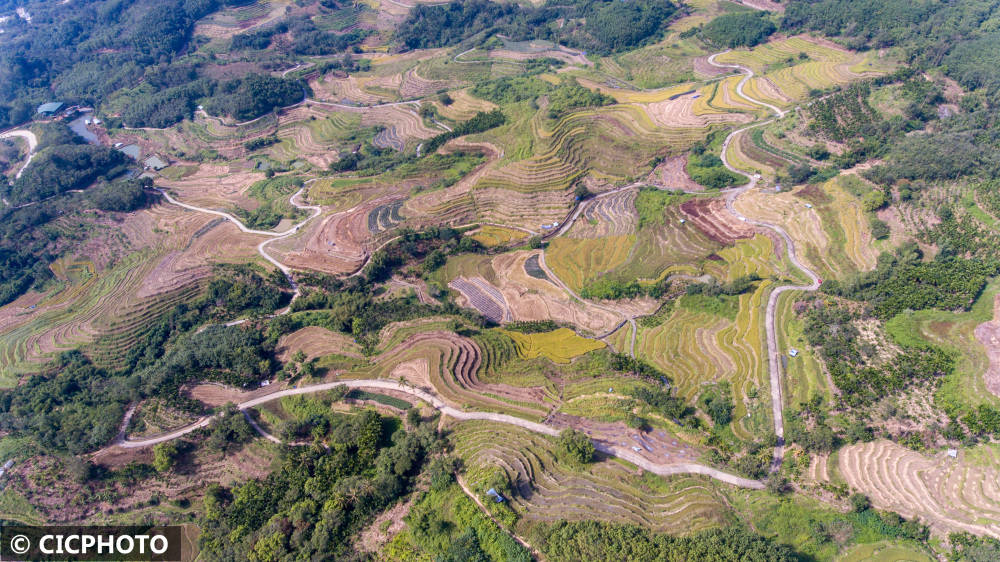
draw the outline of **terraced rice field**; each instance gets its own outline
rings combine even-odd
[[[320,167],[326,167],[338,157],[340,151],[348,147],[344,144],[361,128],[361,115],[356,113],[340,112],[333,112],[317,119],[306,119],[281,125],[277,132],[279,143],[267,149],[267,154],[277,160],[287,162],[297,159],[303,158]]]
[[[472,96],[466,88],[462,90],[450,91],[449,95],[453,100],[451,104],[446,105],[435,99],[433,103],[439,114],[448,119],[456,121],[465,121],[473,117],[480,112],[489,112],[498,107],[491,102]]]
[[[896,511],[905,517],[918,517],[930,526],[936,534],[963,531],[1000,537],[1000,472],[996,469],[998,458],[994,457],[991,463],[984,464],[966,461],[969,451],[962,451],[957,458],[950,458],[942,452],[926,455],[912,451],[889,441],[882,440],[848,446],[839,451],[839,469],[851,488],[867,495],[878,508]]]
[[[787,293],[782,296],[775,314],[779,318],[778,345],[782,353],[782,371],[786,377],[783,383],[783,396],[787,405],[792,406],[808,402],[815,394],[827,399],[831,398],[831,390],[819,359],[815,356],[803,334],[802,322],[797,318],[792,308],[797,296]],[[797,349],[797,357],[788,356],[789,349]]]
[[[710,313],[690,310],[681,306],[675,306],[665,322],[654,328],[640,328],[636,346],[636,356],[651,362],[670,376],[680,395],[689,400],[695,399],[703,383],[709,383],[727,379],[735,373],[736,363],[722,347],[719,341],[720,332],[732,326],[732,321]]]
[[[524,239],[529,235],[523,231],[494,225],[486,225],[471,234],[471,237],[481,244],[489,248],[507,245]]]
[[[343,356],[361,358],[361,349],[352,337],[317,326],[310,326],[298,330],[281,338],[278,343],[274,353],[281,362],[288,362],[296,352],[301,351],[306,355],[307,360],[334,354]]]
[[[573,298],[563,289],[547,278],[539,263],[540,251],[520,251],[498,255],[492,261],[493,269],[497,272],[498,281],[496,285],[503,294],[510,308],[512,319],[518,321],[552,320],[559,323],[572,325],[582,332],[595,335],[607,333],[621,322],[624,314],[648,314],[656,303],[650,299],[641,299],[633,302],[617,304],[618,312]]]
[[[543,419],[548,411],[547,401],[552,399],[544,387],[517,387],[500,383],[489,383],[481,381],[478,374],[481,363],[481,351],[474,341],[446,331],[434,330],[432,324],[424,324],[401,333],[399,343],[379,356],[373,368],[363,372],[345,373],[344,378],[355,378],[359,375],[404,380],[417,386],[430,388],[445,401],[461,409],[501,412],[536,421]]]
[[[351,76],[340,78],[330,74],[309,80],[310,86],[314,93],[316,99],[327,102],[340,103],[347,105],[372,105],[392,100],[393,96],[385,94],[375,93],[369,91],[364,87],[371,77],[363,77]]]
[[[499,283],[497,274],[493,267],[489,256],[477,254],[466,254],[452,257],[440,268],[433,273],[433,279],[439,283],[445,285],[451,280],[461,276],[469,277],[480,276],[495,285]]]
[[[638,191],[629,189],[609,196],[591,200],[584,203],[584,209],[571,229],[565,235],[572,238],[601,238],[634,234],[638,221],[638,214],[635,207],[635,199]]]
[[[372,234],[383,232],[394,228],[406,219],[399,214],[404,202],[401,200],[392,203],[381,205],[373,209],[368,213],[367,222],[368,229]]]
[[[645,105],[646,111],[656,124],[662,127],[705,127],[713,123],[744,123],[753,119],[748,115],[741,113],[732,113],[716,109],[709,104],[708,96],[711,92],[704,88],[698,91],[663,101],[650,103]]]
[[[724,78],[712,86],[712,94],[704,96],[704,103],[708,105],[713,109],[718,111],[737,112],[756,112],[761,111],[759,107],[751,104],[738,94],[736,89],[737,85],[742,79],[742,75],[737,75]]]
[[[811,186],[777,194],[762,190],[746,193],[735,202],[737,210],[766,221],[782,225],[800,246],[799,257],[825,277],[842,278],[858,271],[865,271],[874,268],[877,255],[873,246],[868,220],[861,207],[859,200],[839,187],[838,180],[834,179],[821,186]]]
[[[522,357],[528,359],[539,357],[544,357],[556,363],[568,363],[574,358],[594,350],[604,348],[605,344],[599,341],[580,337],[568,328],[561,328],[550,332],[526,334],[512,331],[504,332],[514,340],[518,354]]]
[[[576,291],[582,289],[589,281],[626,263],[636,239],[636,235],[619,235],[600,238],[580,238],[558,237],[551,240],[545,252],[545,261],[549,268],[568,286]]]
[[[794,100],[802,100],[808,97],[810,90],[821,90],[851,82],[866,76],[873,76],[884,72],[885,64],[876,65],[871,55],[855,53],[817,42],[806,36],[797,36],[760,45],[750,50],[731,51],[716,57],[717,62],[741,64],[751,68],[758,74],[763,75],[763,80],[755,80],[748,84],[747,93],[765,101],[774,100],[783,102],[775,105],[788,105]],[[789,66],[771,71],[773,66],[785,64],[790,57],[793,61]],[[798,58],[800,53],[805,53],[809,59],[804,61]],[[770,91],[766,82],[772,83],[777,91]]]
[[[569,467],[558,461],[553,454],[555,440],[519,428],[477,421],[467,421],[455,425],[451,437],[456,453],[467,461],[467,478],[474,489],[491,468],[499,467],[506,472],[516,491],[510,500],[512,508],[521,516],[519,528],[529,527],[536,522],[553,522],[560,519],[579,520],[600,520],[649,526],[655,531],[677,533],[691,532],[720,525],[726,520],[726,509],[712,482],[699,477],[679,477],[663,478],[648,474],[640,475],[625,463],[609,460],[595,463],[584,469]]]
[[[287,2],[271,0],[257,0],[257,1],[241,6],[226,9],[208,16],[198,21],[195,27],[194,33],[212,38],[225,38],[272,21],[285,14]]]
[[[158,315],[197,291],[197,284],[170,291],[157,298],[135,299],[135,294],[144,277],[156,264],[153,251],[146,250],[128,255],[113,268],[98,275],[91,262],[56,262],[54,269],[66,282],[65,288],[40,302],[25,322],[12,328],[0,335],[0,372],[7,381],[34,368],[57,352],[90,343],[102,336],[107,336],[99,345],[90,347],[95,360],[99,362],[126,348],[142,335],[142,327]]]
[[[458,277],[447,285],[459,292],[464,300],[466,306],[474,308],[486,318],[495,323],[511,321],[511,313],[503,294],[495,287],[481,277],[474,277],[470,278]]]
[[[802,35],[765,43],[748,50],[742,49],[729,51],[716,57],[716,61],[723,63],[734,63],[749,67],[757,74],[765,73],[771,66],[783,63],[790,58],[797,60],[800,53],[805,53],[811,61],[834,62],[846,62],[852,59],[856,54],[841,48],[836,48],[827,44],[822,44],[807,36]]]
[[[680,205],[671,205],[664,210],[662,224],[641,228],[637,234],[635,245],[630,254],[626,264],[614,271],[614,276],[623,279],[659,279],[667,272],[683,267],[695,270],[706,264],[706,258],[722,248],[722,244],[713,240],[695,225],[687,222],[690,217],[682,211]]]
[[[717,279],[731,281],[739,277],[755,273],[765,279],[781,275],[789,275],[786,266],[779,258],[772,239],[762,234],[757,234],[752,238],[739,240],[732,245],[719,251],[718,255],[723,260],[711,260],[707,262],[704,268],[706,272]]]

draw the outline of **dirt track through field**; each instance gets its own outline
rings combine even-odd
[[[780,226],[747,218],[735,211],[731,202],[739,195],[756,186],[758,178],[753,176],[747,184],[728,191],[725,208],[738,219],[773,231],[785,241],[789,261],[812,279],[811,285],[781,285],[772,291],[766,307],[766,325],[773,415],[778,444],[775,448],[771,471],[779,469],[784,453],[780,363],[777,343],[775,310],[779,294],[791,290],[816,290],[819,286],[818,276],[798,262],[791,238]],[[238,406],[243,410],[286,396],[320,392],[342,385],[352,388],[373,388],[394,391],[417,397],[449,416],[459,420],[484,420],[515,425],[536,432],[555,437],[560,433],[557,428],[504,414],[460,410],[446,404],[437,397],[425,391],[392,380],[345,380],[282,390],[244,402]],[[694,463],[657,464],[636,454],[630,450],[598,443],[598,450],[630,462],[658,475],[687,474],[701,474],[738,486],[762,490],[764,484],[760,481],[743,478],[706,466]],[[293,235],[306,223],[323,212],[319,207],[298,204],[295,200],[305,188],[291,196],[290,203],[296,207],[313,210],[311,216],[282,233],[249,229],[230,214],[181,203],[162,190],[157,188],[168,202],[192,210],[220,216],[234,223],[242,232],[269,237],[258,245],[258,252],[283,272],[291,283],[297,298],[299,289],[292,279],[290,268],[267,254],[265,247],[270,242]],[[208,425],[214,417],[206,417],[181,429],[153,438],[131,441],[121,434],[114,444],[126,448],[141,448],[177,438]],[[736,87],[737,94],[753,104],[768,108],[780,118],[787,112],[773,106],[744,94],[743,87],[755,74],[750,69],[740,65],[716,63],[714,54],[707,61],[715,67],[740,70],[744,75]],[[736,130],[726,138],[721,151],[722,160],[728,169],[740,173],[727,158],[729,144],[737,133],[766,124],[769,120]],[[544,253],[539,261],[540,268],[558,285],[574,298],[580,298],[544,264]],[[554,235],[564,235],[580,215],[585,206],[585,202],[576,208],[569,218]],[[637,327],[634,317],[603,306],[623,316],[631,326],[631,354],[634,358]],[[633,184],[599,195],[605,197],[639,185]],[[303,100],[324,105],[341,106],[334,103]],[[413,102],[401,102],[384,106],[403,105]]]
[[[771,472],[777,472],[783,460],[784,454],[782,380],[780,353],[777,341],[776,309],[778,300],[783,292],[796,290],[815,291],[820,287],[820,280],[817,274],[803,265],[797,258],[793,241],[784,229],[777,225],[749,218],[736,211],[732,202],[743,193],[755,187],[759,179],[759,175],[751,175],[747,184],[730,190],[726,196],[726,207],[728,211],[742,221],[771,230],[784,240],[788,258],[792,265],[804,272],[811,281],[810,285],[784,285],[775,287],[770,293],[765,310],[765,326],[768,351],[768,361],[774,430],[777,437],[771,468]],[[716,63],[715,58],[721,53],[717,53],[708,58],[709,63],[718,67],[736,69],[745,74],[736,87],[737,93],[751,103],[765,107],[775,113],[777,119],[784,117],[787,112],[774,106],[748,96],[743,90],[744,86],[755,74],[752,70],[741,65]],[[723,143],[720,155],[725,167],[735,173],[745,173],[733,166],[728,158],[728,149],[736,135],[753,128],[762,126],[775,120],[771,119],[735,130],[727,136]]]
[[[24,139],[28,146],[28,155],[24,163],[15,175],[15,179],[20,178],[25,169],[26,169],[35,155],[38,142],[37,136],[33,132],[24,129],[0,133],[0,138],[4,138],[19,137]]]
[[[367,388],[393,391],[409,395],[423,401],[448,416],[458,420],[484,420],[512,425],[553,437],[560,435],[560,430],[551,426],[499,413],[460,410],[447,404],[436,396],[424,390],[395,381],[363,379],[359,380],[344,380],[286,389],[245,401],[236,407],[242,411],[288,396],[300,395],[328,391],[340,386],[351,388]],[[762,482],[741,477],[699,464],[687,463],[657,464],[628,449],[596,444],[598,450],[630,462],[648,471],[661,475],[688,474],[701,474],[739,487],[761,489],[765,486]],[[114,444],[123,448],[144,448],[178,438],[209,425],[216,416],[206,416],[196,422],[167,434],[145,439],[130,440],[121,434]],[[257,430],[263,434],[263,429],[258,426]],[[269,440],[277,439],[270,435]]]
[[[290,268],[268,254],[265,250],[266,246],[275,240],[288,237],[297,233],[302,226],[321,214],[322,210],[320,206],[314,206],[301,204],[295,201],[306,188],[304,187],[295,192],[289,199],[290,204],[299,209],[306,209],[313,212],[310,216],[283,232],[263,231],[248,228],[234,216],[228,213],[199,207],[183,203],[175,199],[164,190],[158,187],[154,187],[168,202],[186,209],[219,216],[234,224],[244,233],[266,236],[270,238],[263,241],[257,246],[258,253],[268,261],[276,266],[285,275],[293,290],[293,301],[299,297],[300,293],[299,287],[292,277]]]

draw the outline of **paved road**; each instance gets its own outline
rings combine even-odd
[[[747,217],[735,210],[733,203],[738,196],[757,185],[758,179],[757,175],[749,175],[750,181],[744,185],[729,191],[726,196],[726,208],[731,214],[748,223],[772,230],[783,239],[790,263],[805,273],[812,281],[807,285],[790,285],[778,286],[771,291],[765,309],[765,324],[768,362],[774,430],[779,442],[775,448],[770,471],[775,472],[780,468],[784,454],[783,409],[781,361],[781,353],[777,340],[776,309],[778,300],[784,292],[793,290],[814,291],[820,287],[820,280],[817,274],[805,266],[798,260],[792,239],[781,226]],[[714,66],[737,69],[745,74],[737,85],[738,94],[752,103],[766,107],[776,114],[780,120],[787,112],[750,96],[743,91],[743,86],[754,74],[752,70],[741,65],[717,63],[714,58],[722,53],[717,53],[708,58],[708,62]],[[726,168],[736,173],[746,174],[746,172],[735,168],[728,159],[728,151],[732,140],[740,133],[749,129],[762,126],[775,121],[771,119],[736,130],[729,134],[724,141],[721,151],[721,158]]]
[[[337,381],[281,390],[243,402],[236,407],[243,411],[288,396],[316,393],[331,390],[337,387],[377,389],[401,392],[417,398],[452,418],[459,420],[483,420],[517,426],[533,432],[555,437],[561,433],[561,429],[544,424],[498,413],[461,410],[448,405],[436,396],[422,389],[393,380],[379,379],[358,379]],[[760,489],[765,486],[761,482],[740,477],[709,467],[692,463],[670,464],[663,465],[654,463],[627,449],[596,444],[598,450],[630,462],[648,471],[663,475],[695,473],[708,476],[727,483],[746,488]],[[215,416],[207,416],[189,425],[169,433],[144,439],[132,440],[122,437],[114,443],[124,448],[144,448],[175,439],[209,425]],[[252,423],[256,430],[268,436],[269,440],[276,441],[276,437],[267,435],[256,423]]]
[[[24,139],[28,146],[28,156],[24,163],[15,175],[15,179],[20,178],[22,174],[29,164],[35,155],[38,142],[37,136],[31,131],[24,129],[19,129],[0,133],[0,138],[4,138],[19,137]]]

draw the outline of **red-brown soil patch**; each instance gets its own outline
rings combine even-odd
[[[197,400],[210,407],[222,406],[228,403],[239,404],[246,401],[278,391],[281,386],[275,384],[253,390],[243,390],[215,383],[200,383],[182,390],[185,396]]]
[[[544,421],[549,424],[561,428],[572,428],[585,433],[593,439],[608,446],[623,449],[631,449],[637,454],[653,462],[661,464],[694,462],[703,451],[682,441],[671,435],[659,430],[644,432],[630,428],[622,422],[607,423],[555,412]],[[608,400],[614,400],[615,396],[609,395]]]
[[[754,227],[746,222],[741,221],[726,209],[725,201],[721,198],[705,199],[698,198],[687,201],[681,205],[681,210],[695,226],[713,241],[723,244],[730,244],[740,239],[752,238],[755,233]]]
[[[686,191],[704,191],[705,187],[693,181],[688,175],[685,168],[687,159],[685,155],[678,155],[666,159],[657,166],[650,174],[646,180],[651,184],[660,187],[672,189],[680,189]]]

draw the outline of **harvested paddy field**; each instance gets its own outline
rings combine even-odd
[[[638,221],[638,213],[635,206],[637,190],[631,189],[607,196],[591,199],[583,203],[584,209],[571,229],[565,235],[572,238],[600,238],[626,235],[635,233]]]
[[[477,421],[467,421],[454,425],[452,436],[457,453],[467,460],[469,482],[475,488],[491,469],[499,467],[506,473],[516,493],[511,499],[513,509],[522,517],[522,526],[538,522],[553,522],[560,519],[585,520],[597,517],[603,520],[651,526],[654,530],[693,531],[717,525],[726,519],[725,502],[706,478],[683,476],[664,478],[644,473],[624,463],[604,460],[582,468],[571,467],[559,461],[554,454],[555,443],[553,439],[510,426]]]
[[[219,210],[225,210],[235,206],[250,210],[255,209],[260,203],[249,196],[247,191],[255,182],[265,179],[265,174],[241,163],[234,164],[201,164],[195,172],[179,179],[159,178],[157,185],[167,189],[182,202],[201,207]]]
[[[302,351],[306,356],[306,360],[333,354],[356,358],[361,358],[361,350],[352,337],[317,326],[309,326],[282,337],[278,342],[275,352],[277,358],[284,363],[288,362],[295,353]]]
[[[610,306],[597,306],[587,301],[580,301],[573,298],[548,278],[538,264],[539,251],[519,251],[496,256],[489,262],[490,280],[472,270],[450,278],[448,285],[461,293],[459,304],[472,307],[497,322],[551,320],[572,325],[589,334],[605,334],[623,321],[624,315],[647,314],[657,305],[650,299],[617,302],[612,305],[615,310],[609,310]]]
[[[979,448],[962,451],[956,459],[943,453],[921,454],[889,441],[882,440],[848,446],[839,451],[839,470],[851,488],[867,495],[878,508],[894,510],[906,517],[918,517],[939,536],[952,532],[963,531],[1000,537],[1000,474],[996,467],[1000,458],[994,446],[984,445]]]
[[[687,156],[682,155],[669,157],[662,162],[651,172],[646,181],[652,185],[662,188],[674,190],[693,191],[704,191],[705,187],[693,181],[686,172]]]
[[[657,125],[667,128],[676,127],[705,127],[713,123],[745,123],[753,120],[751,115],[740,113],[731,113],[719,111],[711,112],[705,112],[701,93],[690,93],[671,99],[645,104],[645,110]]]
[[[201,282],[210,275],[212,263],[238,263],[256,260],[255,237],[240,233],[234,225],[216,222],[212,217],[163,204],[129,214],[120,222],[93,229],[96,233],[81,249],[93,248],[91,252],[68,256],[53,263],[50,268],[62,287],[31,304],[35,307],[25,310],[18,300],[2,309],[11,310],[17,322],[11,322],[0,336],[0,368],[5,375],[11,376],[33,367],[60,351],[88,344],[88,354],[98,363],[118,366],[122,352],[142,336],[151,321],[180,302],[193,297],[201,288]]]
[[[730,213],[723,198],[697,198],[686,201],[680,205],[680,209],[684,216],[708,238],[720,244],[728,245],[738,240],[753,237],[757,229],[745,221],[741,221]]]
[[[360,268],[366,258],[379,246],[392,238],[392,230],[403,221],[399,213],[398,199],[381,198],[338,213],[331,214],[320,220],[314,220],[298,235],[278,240],[268,247],[285,263],[293,267],[316,270],[332,274],[352,273]]]

